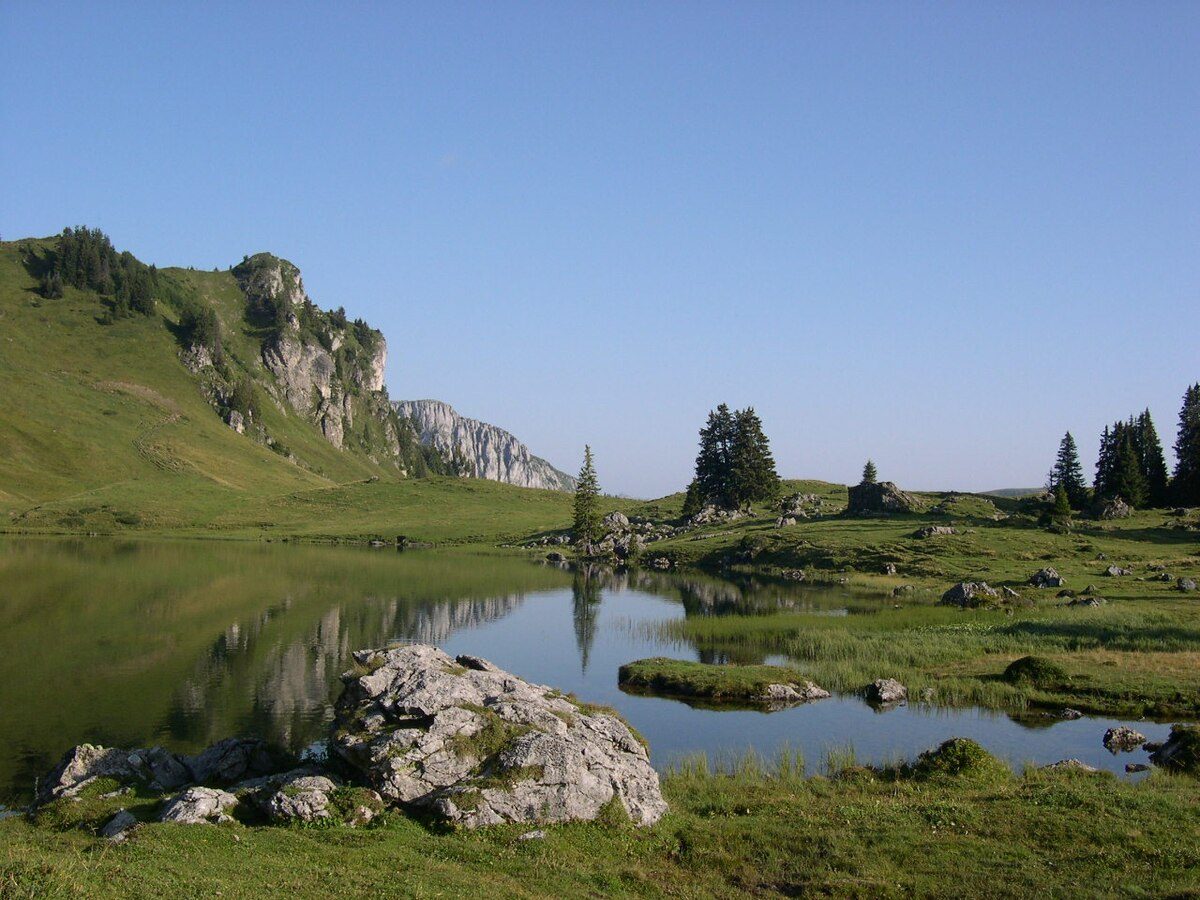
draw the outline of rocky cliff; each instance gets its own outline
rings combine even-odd
[[[397,415],[389,403],[383,378],[388,348],[382,334],[359,319],[349,323],[343,310],[325,311],[318,308],[305,292],[299,270],[290,262],[267,254],[256,254],[232,270],[247,300],[248,318],[264,331],[260,360],[272,378],[264,387],[281,408],[285,405],[317,425],[327,440],[337,448],[361,450],[377,462],[392,462],[405,470],[414,436],[408,422]]]
[[[434,400],[396,401],[392,406],[400,416],[412,422],[422,444],[433,448],[456,465],[462,474],[528,487],[567,491],[573,491],[576,483],[574,478],[559,470],[542,458],[535,456],[512,434],[496,426],[461,416],[448,404]]]

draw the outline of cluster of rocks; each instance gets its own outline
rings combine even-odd
[[[914,497],[902,491],[893,482],[863,482],[849,487],[849,501],[846,513],[853,515],[865,515],[914,512],[919,508],[919,503]]]
[[[1047,588],[1060,587],[1064,586],[1065,581],[1054,567],[1045,567],[1032,575],[1029,579],[1029,584],[1038,588]]]
[[[749,511],[738,509],[727,509],[711,504],[707,504],[687,519],[687,526],[694,527],[716,524],[724,524],[742,519],[752,515]]]
[[[821,514],[824,506],[824,499],[818,495],[811,493],[796,492],[780,501],[780,512],[774,527],[779,528],[796,524],[798,520],[805,519]]]
[[[1115,565],[1111,565],[1106,568],[1103,574],[1109,577],[1118,577],[1129,576],[1133,574],[1131,569],[1121,567]]]
[[[830,692],[808,680],[796,681],[798,682],[768,684],[759,699],[772,709],[781,709],[821,699],[827,699],[831,696]]]
[[[104,778],[122,785],[122,791],[136,785],[166,797],[155,820],[180,824],[221,823],[233,821],[234,810],[249,808],[273,822],[303,821],[311,822],[330,818],[335,795],[344,783],[334,775],[310,766],[280,769],[285,761],[258,739],[227,738],[194,756],[179,756],[161,747],[127,750],[85,744],[74,747],[40,783],[35,805],[74,800],[87,788]],[[342,819],[348,825],[366,824],[383,806],[375,793],[361,790],[359,799]],[[102,837],[121,842],[141,822],[130,813],[121,809],[101,830]]]
[[[621,512],[611,512],[602,519],[603,535],[596,542],[578,545],[582,555],[589,558],[608,558],[624,561],[637,557],[648,544],[681,534],[681,529],[640,519],[631,520]]]
[[[126,750],[83,745],[73,748],[40,784],[35,806],[70,801],[100,779],[113,779],[125,789],[135,785],[164,797],[154,819],[179,824],[221,823],[248,816],[277,823],[331,821],[351,826],[366,824],[387,806],[420,808],[454,824],[473,827],[509,822],[541,824],[594,819],[608,806],[618,803],[636,825],[651,825],[667,810],[645,746],[613,711],[582,705],[548,687],[528,683],[482,659],[465,655],[453,658],[433,646],[415,644],[384,650],[355,652],[357,670],[342,677],[346,685],[337,705],[329,761],[292,767],[258,739],[226,739],[195,756],[178,756],[162,748]],[[119,842],[140,825],[137,817],[122,809],[101,829],[104,836]]]
[[[573,542],[570,534],[562,533],[563,534],[546,535],[534,541],[532,541],[524,545],[528,549],[536,549],[540,547],[569,545]]]

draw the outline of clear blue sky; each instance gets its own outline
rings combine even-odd
[[[1184,387],[1200,376],[1200,3],[621,3],[329,4],[5,3],[0,4],[1,233],[7,238],[95,224],[148,263],[219,267],[266,249],[297,262],[312,298],[383,328],[392,351],[387,380],[393,399],[434,397],[514,431],[536,451],[572,472],[590,441],[606,490],[651,496],[683,487],[690,475],[698,427],[717,402],[758,407],[783,475],[853,480],[870,455],[884,477],[914,488],[980,489],[1040,484],[1065,429],[1077,434],[1089,475],[1102,425],[1149,406],[1169,445]]]

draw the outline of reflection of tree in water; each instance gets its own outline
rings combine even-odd
[[[256,615],[252,620],[232,623],[217,639],[191,676],[178,690],[165,725],[175,739],[201,744],[234,734],[255,734],[294,750],[323,735],[341,685],[339,675],[349,667],[353,650],[400,640],[441,644],[457,631],[501,618],[512,612],[524,599],[523,593],[500,597],[413,601],[400,598],[368,598],[362,603],[330,606],[316,623],[291,622],[286,614],[292,606],[290,598]]]
[[[576,568],[572,585],[573,625],[581,660],[581,669],[585,674],[588,666],[591,649],[595,639],[597,622],[603,588],[605,581],[604,572],[584,563]]]

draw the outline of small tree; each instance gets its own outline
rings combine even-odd
[[[573,529],[577,545],[592,544],[598,537],[601,522],[599,510],[599,485],[590,446],[585,446],[585,456],[583,465],[579,473],[574,499],[574,516]]]
[[[1049,474],[1048,487],[1057,493],[1059,487],[1063,488],[1072,508],[1082,509],[1086,506],[1088,499],[1088,489],[1085,482],[1076,444],[1071,433],[1067,432],[1061,442],[1054,466]]]
[[[689,484],[686,492],[681,513],[682,517],[687,519],[699,512],[703,505],[703,501],[697,481],[694,478]]]
[[[1060,483],[1055,489],[1055,495],[1054,504],[1051,511],[1052,518],[1057,521],[1064,521],[1070,518],[1072,510],[1067,490],[1064,484]]]
[[[862,478],[862,483],[871,484],[876,483],[877,479],[877,470],[875,465],[872,460],[868,459],[863,469]]]

